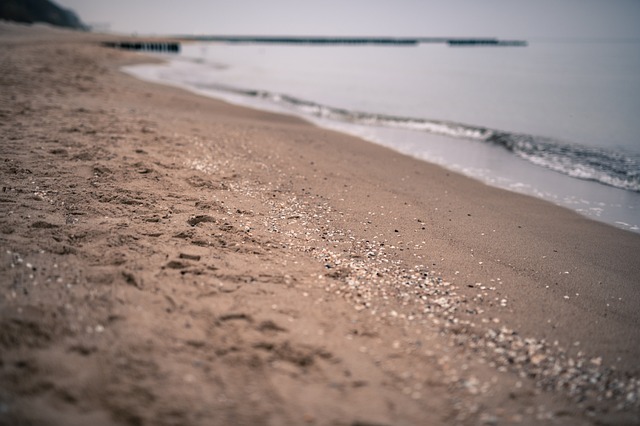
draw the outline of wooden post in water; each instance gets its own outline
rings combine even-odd
[[[126,41],[112,42],[102,42],[101,44],[106,47],[125,50],[148,51],[164,53],[180,53],[180,43],[176,42],[130,42]]]

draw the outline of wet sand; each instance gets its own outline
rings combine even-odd
[[[352,137],[314,127],[300,119],[237,107],[176,89],[138,81],[118,71],[122,65],[150,60],[142,55],[99,47],[100,36],[0,23],[0,177],[0,424],[509,424],[633,423],[640,421],[639,320],[640,236],[589,220],[543,201],[500,190]]]

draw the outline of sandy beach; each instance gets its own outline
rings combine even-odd
[[[143,55],[99,46],[106,36],[0,23],[0,425],[263,425],[640,424],[640,261],[640,235],[620,230],[540,200],[501,190],[353,137],[312,126],[301,119],[238,107],[184,91],[136,80],[118,70],[125,65],[153,61]]]

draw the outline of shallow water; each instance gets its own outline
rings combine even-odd
[[[328,46],[269,46],[217,44],[195,44],[185,46],[182,54],[166,65],[146,65],[126,68],[139,77],[176,85],[236,103],[300,115],[320,125],[351,133],[427,161],[434,162],[494,185],[540,197],[575,210],[590,217],[640,233],[640,121],[634,118],[640,106],[640,45],[631,42],[533,43],[527,48],[454,48],[437,45],[422,45],[418,47]]]

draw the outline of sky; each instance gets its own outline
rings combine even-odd
[[[640,38],[640,0],[215,0],[53,0],[60,5],[74,10],[84,22],[110,31],[127,34],[252,35],[313,35],[358,36],[490,37],[531,39],[542,38]]]

